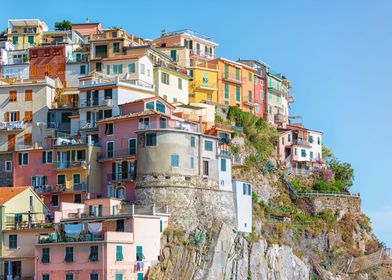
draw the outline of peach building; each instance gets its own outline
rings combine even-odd
[[[158,208],[153,205],[143,207],[124,203],[119,200],[111,198],[89,199],[82,204],[63,203],[60,211],[55,213],[55,222],[59,222],[57,232],[53,234],[41,234],[38,238],[35,251],[36,263],[36,279],[62,280],[67,279],[113,279],[120,280],[143,279],[150,266],[157,261],[160,253],[160,240],[162,232],[167,226],[169,214],[166,207]]]

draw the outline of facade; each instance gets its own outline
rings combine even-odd
[[[194,65],[195,61],[207,61],[215,58],[216,54],[216,48],[218,44],[212,41],[210,37],[192,30],[186,29],[170,32],[163,31],[160,37],[152,41],[152,45],[163,50],[167,55],[170,51],[170,55],[172,58],[172,60],[176,62],[181,66],[186,68]],[[183,47],[188,51],[184,52],[178,48]]]
[[[254,69],[246,65],[223,58],[218,58],[211,61],[211,63],[215,64],[218,71],[218,94],[217,103],[223,106],[237,106],[246,112],[254,112]]]
[[[13,181],[15,186],[31,186],[43,199],[48,208],[53,211],[58,210],[62,202],[80,202],[88,197],[96,197],[101,191],[101,182],[99,174],[98,157],[101,149],[90,142],[86,143],[79,139],[67,139],[58,137],[52,146],[44,149],[32,149],[14,153],[14,176]]]
[[[38,239],[35,251],[37,280],[46,277],[50,279],[119,279],[130,280],[143,279],[150,266],[157,260],[160,252],[160,238],[163,231],[167,226],[169,214],[154,207],[141,208],[135,205],[125,204],[118,200],[107,198],[85,200],[83,204],[69,203],[63,203],[60,210],[55,213],[56,221],[61,222],[60,229],[55,235],[41,234]]]
[[[42,21],[38,19],[12,19],[8,21],[7,39],[14,45],[15,49],[26,49],[30,47],[39,45],[43,43],[43,33],[48,30],[47,25]]]
[[[36,238],[39,233],[43,233],[49,230],[44,226],[47,209],[38,195],[34,192],[32,188],[24,187],[11,187],[9,188],[0,188],[1,222],[1,243],[2,241],[1,251],[0,272],[3,279],[33,279],[35,272],[34,246],[36,242]],[[42,227],[37,226],[42,223]]]
[[[135,184],[137,161],[137,136],[136,132],[140,126],[147,126],[154,121],[159,120],[166,120],[172,113],[174,106],[159,97],[149,97],[151,98],[142,99],[121,105],[121,110],[123,114],[121,116],[109,118],[98,122],[99,128],[99,137],[102,148],[102,152],[100,157],[101,169],[101,180],[103,184],[102,194],[106,197],[113,197],[124,200],[135,201]]]
[[[322,157],[322,132],[306,129],[300,125],[296,125],[287,125],[286,129],[281,129],[278,147],[280,161],[286,168],[286,172],[298,175],[307,175],[311,172],[318,169],[323,164]]]
[[[216,65],[211,63],[205,62],[198,62],[193,66],[189,67],[190,78],[189,85],[189,102],[194,103],[202,103],[200,102],[214,103],[214,104],[218,102],[218,71]]]
[[[156,94],[168,101],[174,103],[180,102],[181,103],[188,104],[188,76],[168,67],[158,66],[154,68],[154,72],[155,90]]]
[[[14,45],[8,41],[4,41],[0,46],[0,78],[11,79],[29,79],[29,68],[28,49],[15,49]]]
[[[82,36],[87,38],[94,34],[98,34],[102,31],[102,27],[101,23],[93,23],[88,22],[84,23],[73,23],[72,26],[72,31],[74,31],[78,33]]]
[[[249,182],[237,179],[234,179],[232,183],[234,200],[236,215],[237,230],[241,232],[245,232],[249,233],[252,232],[252,186]]]

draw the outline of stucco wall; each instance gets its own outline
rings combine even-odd
[[[338,197],[322,196],[317,197],[308,197],[299,199],[305,201],[308,205],[310,210],[314,213],[319,213],[326,210],[330,210],[334,213],[339,214],[350,213],[359,214],[361,210],[361,202],[360,198],[356,197]]]

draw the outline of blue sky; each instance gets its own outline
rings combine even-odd
[[[392,95],[390,80],[392,73],[392,1],[337,0],[321,1],[312,0],[282,1],[199,1],[195,2],[173,1],[123,1],[115,4],[108,1],[42,1],[33,6],[30,1],[19,0],[16,4],[8,0],[1,4],[0,21],[6,28],[8,18],[42,18],[52,29],[55,21],[66,19],[76,22],[83,22],[87,17],[92,21],[101,21],[106,28],[112,25],[123,27],[131,33],[147,38],[157,37],[162,29],[171,30],[190,28],[212,36],[219,44],[218,55],[228,58],[261,59],[271,65],[275,71],[283,72],[292,82],[296,101],[292,108],[292,115],[302,115],[304,124],[308,127],[325,132],[324,142],[340,160],[350,162],[354,166],[356,179],[353,191],[361,192],[363,210],[371,219],[378,237],[392,248],[392,188],[389,173],[391,169],[392,151],[388,144],[392,137],[391,125],[392,115],[391,105]]]

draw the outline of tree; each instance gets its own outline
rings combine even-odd
[[[334,154],[333,154],[332,150],[323,145],[322,148],[322,154],[323,158],[327,161],[334,158]]]
[[[72,30],[72,22],[68,20],[64,20],[60,22],[56,22],[55,25],[55,30],[59,31],[64,30]]]
[[[334,174],[335,181],[340,181],[346,188],[347,189],[353,185],[354,177],[354,171],[350,163],[345,162],[341,162],[334,158],[328,161],[327,165],[328,167]]]

